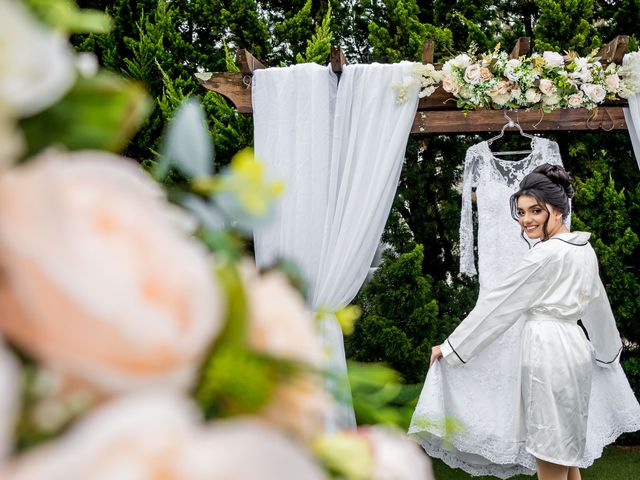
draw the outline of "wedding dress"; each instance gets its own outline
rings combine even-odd
[[[535,473],[535,459],[527,448],[523,416],[521,352],[523,330],[527,319],[525,315],[462,367],[453,367],[444,361],[436,362],[429,370],[409,431],[431,456],[443,459],[449,466],[461,468],[473,475],[493,475],[504,479],[520,473],[531,474]],[[462,214],[460,230],[461,252],[461,272],[476,274],[474,263],[471,200],[473,186],[476,190],[478,217],[478,240],[480,292],[479,298],[483,299],[507,277],[529,250],[527,243],[521,238],[519,225],[512,218],[509,206],[509,196],[516,191],[522,177],[542,163],[561,164],[557,143],[534,136],[531,154],[519,161],[506,161],[494,157],[486,141],[473,146],[467,151],[463,183]],[[621,367],[616,363],[605,369],[594,365],[591,369],[591,383],[586,431],[586,446],[579,460],[574,462],[584,468],[601,455],[603,447],[622,433],[640,428],[640,409]]]

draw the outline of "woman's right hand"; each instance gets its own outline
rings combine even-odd
[[[442,358],[443,358],[443,356],[440,345],[432,347],[432,351],[430,361],[430,367],[435,362]]]

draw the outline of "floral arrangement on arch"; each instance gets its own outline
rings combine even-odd
[[[284,185],[269,176],[250,150],[240,150],[225,169],[214,172],[214,151],[204,111],[195,99],[185,99],[174,111],[157,157],[140,164],[120,154],[151,112],[151,102],[143,86],[100,68],[94,55],[77,53],[68,41],[71,32],[100,34],[109,28],[109,18],[100,12],[80,10],[69,0],[30,1],[0,0],[0,311],[0,476],[1,480],[200,479],[369,480],[433,478],[428,458],[400,429],[374,424],[403,416],[388,393],[368,398],[371,426],[352,431],[326,432],[325,423],[340,400],[323,386],[327,375],[316,315],[311,314],[288,264],[260,272],[244,246],[250,231],[267,222]],[[401,389],[398,373],[380,366],[359,365],[361,382],[368,392]],[[342,326],[352,326],[359,312],[348,306],[334,314]]]
[[[622,66],[616,64],[602,65],[595,51],[583,57],[574,52],[568,52],[564,55],[550,51],[512,59],[497,45],[493,52],[477,54],[473,47],[466,53],[460,54],[444,63],[440,71],[430,64],[416,64],[412,70],[413,82],[420,87],[420,98],[430,96],[441,82],[442,89],[456,97],[458,109],[468,110],[492,108],[499,109],[539,109],[546,112],[561,108],[581,108],[592,109],[606,101],[629,97],[640,92],[640,79],[637,75],[636,63],[640,61],[638,55],[630,54],[631,61]],[[406,98],[407,86],[398,87],[397,99],[400,103]]]

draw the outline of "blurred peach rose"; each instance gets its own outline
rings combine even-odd
[[[308,311],[300,294],[291,287],[283,274],[272,272],[259,276],[253,267],[245,266],[245,279],[250,315],[249,344],[258,351],[278,357],[305,363],[311,367],[320,368],[323,356],[312,314]],[[331,404],[323,386],[321,375],[316,373],[306,373],[295,377],[290,382],[279,385],[270,404],[261,412],[261,416],[269,422],[282,428],[306,440],[323,431],[324,421],[331,408]]]
[[[584,95],[582,91],[578,91],[578,92],[569,96],[567,102],[568,100],[568,106],[571,108],[578,108],[582,106],[583,99]]]
[[[46,363],[53,369],[95,386],[105,394],[156,385],[189,386],[203,355],[221,326],[222,309],[219,289],[212,276],[211,262],[206,252],[177,225],[176,218],[161,189],[134,163],[112,154],[90,151],[67,153],[50,151],[0,177],[0,268],[4,275],[0,287],[0,328],[8,338]]]
[[[170,480],[277,480],[318,480],[326,478],[323,472],[308,455],[283,435],[250,420],[245,419],[204,424],[199,422],[199,416],[189,401],[176,395],[156,393],[121,397],[107,404],[84,419],[69,432],[58,440],[27,453],[13,462],[2,476],[3,480]]]
[[[0,466],[6,455],[10,450],[12,445],[12,438],[17,412],[20,389],[20,377],[17,363],[11,354],[7,351],[1,338],[0,339],[0,444]]]
[[[0,1],[0,76],[0,111],[4,107],[17,116],[22,117],[36,113],[51,105],[61,98],[73,84],[76,75],[73,63],[73,51],[67,40],[57,33],[45,29],[19,1]]]
[[[415,442],[408,438],[404,432],[386,426],[375,426],[362,429],[362,434],[368,439],[372,449],[373,463],[371,480],[411,480],[415,479],[434,480],[430,459]]]

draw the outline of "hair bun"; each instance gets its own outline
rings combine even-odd
[[[568,198],[573,198],[575,192],[572,185],[572,178],[562,166],[545,163],[534,169],[533,172],[541,174],[547,177],[549,180],[563,188],[565,193]]]

